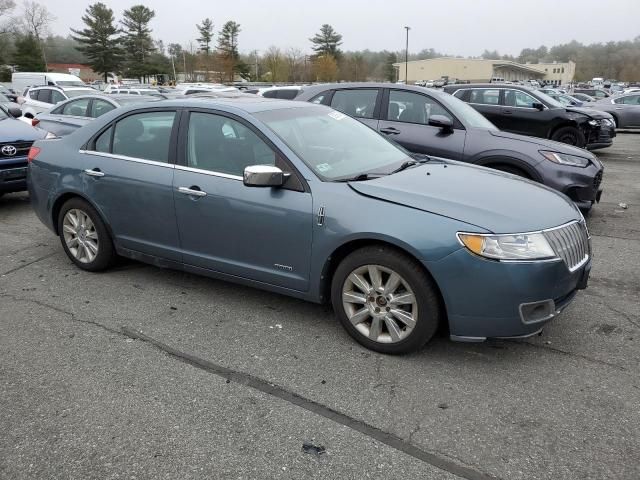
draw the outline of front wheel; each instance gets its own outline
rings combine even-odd
[[[97,212],[90,204],[79,198],[73,198],[66,202],[61,208],[58,218],[58,230],[63,248],[68,256],[79,268],[90,271],[98,271],[106,269],[114,262],[116,255],[114,247],[107,228]]]
[[[582,148],[586,147],[586,140],[584,134],[578,129],[574,127],[570,126],[565,126],[567,127],[562,127],[555,131],[550,139],[552,140],[571,145]]]
[[[369,349],[388,354],[401,354],[417,350],[426,344],[434,335],[438,327],[441,315],[441,310],[436,287],[432,280],[417,262],[406,255],[392,248],[384,246],[372,246],[360,249],[347,256],[337,268],[332,281],[332,302],[334,310],[343,326],[354,339]]]

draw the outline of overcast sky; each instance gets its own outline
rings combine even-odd
[[[265,2],[254,0],[147,0],[144,4],[155,11],[156,15],[151,24],[154,38],[163,40],[166,44],[176,42],[186,46],[197,37],[196,24],[206,17],[213,18],[216,33],[224,22],[233,20],[241,24],[242,31],[239,38],[240,51],[248,52],[254,49],[262,51],[272,45],[310,50],[309,39],[323,23],[330,23],[343,37],[342,50],[403,50],[405,39],[404,25],[410,26],[409,51],[414,52],[427,48],[454,55],[478,56],[486,49],[497,50],[502,54],[518,54],[522,48],[565,43],[574,39],[584,43],[630,40],[640,34],[640,0],[483,0],[324,0],[320,1],[272,0]],[[75,0],[39,0],[57,17],[51,29],[54,34],[67,35],[70,27],[82,27],[81,17],[88,3]],[[101,0],[111,8],[119,20],[123,10],[139,2],[132,0]]]

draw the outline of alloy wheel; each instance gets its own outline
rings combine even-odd
[[[352,271],[343,284],[342,295],[343,308],[350,322],[359,333],[373,341],[381,343],[396,343],[402,341],[410,335],[414,328],[418,319],[418,307],[416,298],[409,284],[396,272],[389,268],[378,265],[364,265]]]
[[[71,209],[65,213],[63,221],[63,235],[67,248],[73,257],[82,263],[91,263],[97,256],[99,249],[99,238],[94,224],[90,217],[83,211],[78,209]]]

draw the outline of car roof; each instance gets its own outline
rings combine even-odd
[[[270,99],[252,95],[246,94],[247,95],[230,98],[221,97],[217,98],[207,97],[194,97],[188,96],[177,99],[170,99],[154,102],[153,107],[170,106],[179,107],[202,108],[210,108],[221,107],[224,109],[233,109],[242,111],[251,114],[265,111],[295,108],[312,108],[320,106],[312,103],[277,99]],[[130,108],[131,109],[141,108],[139,104]]]
[[[409,85],[380,82],[347,82],[343,83],[333,83],[312,85],[303,87],[301,91],[305,97],[323,92],[328,90],[351,89],[376,88],[387,88],[397,90],[413,91],[419,93],[427,93],[430,95],[438,97],[444,95],[448,96],[449,95],[442,91],[415,85]],[[467,86],[466,84],[458,86]],[[301,98],[300,96],[295,98]]]

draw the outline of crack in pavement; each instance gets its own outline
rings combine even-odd
[[[503,339],[502,341],[509,343],[514,343],[524,345],[535,348],[543,349],[565,356],[580,358],[587,361],[598,364],[610,367],[620,371],[627,372],[627,368],[617,364],[594,358],[581,354],[561,349],[547,345],[542,345],[534,343],[528,341]]]
[[[14,268],[0,274],[0,278],[9,275],[29,266],[46,259],[55,255],[59,252],[55,251],[48,254]]]
[[[607,308],[613,312],[618,314],[625,318],[629,323],[637,328],[640,328],[640,323],[636,323],[636,321],[631,319],[632,316],[640,319],[640,316],[635,315],[631,314],[627,314],[627,313],[617,309],[612,306],[602,299],[608,298],[593,292],[586,292],[590,296],[603,300],[596,303]]]
[[[424,450],[401,438],[362,421],[335,410],[327,406],[297,394],[283,387],[247,373],[222,366],[182,351],[161,342],[135,329],[125,326],[118,330],[94,321],[78,318],[74,313],[39,300],[21,297],[6,293],[1,293],[0,298],[7,298],[44,307],[68,316],[71,321],[97,327],[109,333],[143,342],[170,356],[191,366],[269,395],[349,428],[434,467],[467,480],[500,480],[500,478],[470,466],[464,465],[463,461],[451,455]]]

